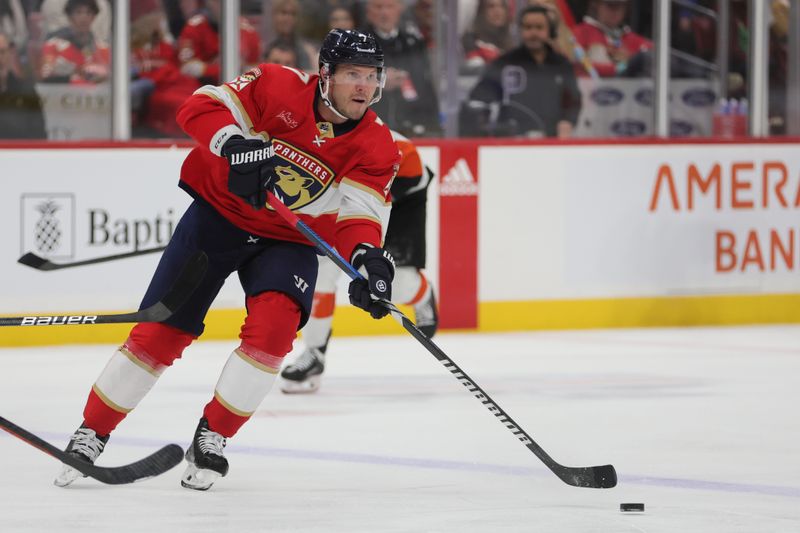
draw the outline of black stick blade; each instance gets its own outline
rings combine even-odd
[[[202,251],[196,251],[187,262],[178,278],[168,293],[161,301],[171,314],[173,313],[185,303],[204,278],[208,267],[208,256]]]
[[[591,488],[614,488],[617,484],[617,475],[615,469],[612,465],[608,465],[589,467],[566,467],[556,464],[551,468],[556,475],[563,481],[568,484],[576,487]]]
[[[18,259],[18,263],[28,266],[35,269],[40,270],[48,271],[54,269],[55,265],[48,260],[30,252],[28,252],[22,256]]]
[[[197,251],[189,259],[168,293],[157,303],[138,312],[140,316],[137,322],[160,322],[167,319],[185,303],[204,278],[208,265],[208,256],[202,251]]]
[[[143,459],[127,465],[116,467],[102,467],[85,464],[81,467],[75,467],[81,472],[103,483],[114,485],[125,484],[140,481],[160,475],[178,465],[183,459],[184,453],[182,448],[176,444],[169,444]]]
[[[159,475],[169,470],[180,463],[183,458],[183,449],[176,444],[170,444],[142,459],[133,463],[117,467],[105,467],[89,464],[64,451],[59,449],[27,430],[0,416],[0,428],[5,431],[65,464],[74,468],[84,474],[101,482],[114,485],[131,483]]]
[[[27,253],[18,259],[18,263],[22,264],[41,271],[50,271],[96,264],[124,259],[149,254],[156,253],[164,251],[166,247],[160,247],[134,251],[72,262],[62,263],[53,262],[47,259],[30,252]]]

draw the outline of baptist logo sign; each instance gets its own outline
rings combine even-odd
[[[24,193],[20,200],[21,225],[20,250],[21,254],[32,251],[49,258],[72,258],[75,253],[75,202],[74,195],[69,193]]]

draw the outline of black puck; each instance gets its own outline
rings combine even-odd
[[[643,512],[645,509],[644,503],[620,503],[620,512]]]

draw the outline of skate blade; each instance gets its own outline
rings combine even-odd
[[[63,465],[61,471],[58,476],[54,479],[53,484],[58,487],[65,487],[71,484],[80,477],[87,477],[79,471],[67,465]]]
[[[181,479],[181,485],[185,488],[202,491],[208,490],[220,476],[218,472],[207,469],[198,469],[195,465],[190,463],[187,467]]]
[[[319,388],[321,381],[320,375],[315,375],[301,382],[284,379],[281,381],[280,388],[283,393],[290,394],[307,394],[316,392]]]

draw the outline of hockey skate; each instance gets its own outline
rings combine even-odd
[[[95,431],[85,426],[81,425],[70,438],[70,442],[64,451],[89,464],[93,464],[97,458],[102,452],[110,436],[101,437],[97,436]],[[61,487],[65,487],[69,485],[79,478],[86,476],[76,469],[63,464],[61,471],[54,481],[54,485]]]
[[[433,291],[431,289],[429,297],[414,306],[415,324],[420,331],[428,338],[432,338],[437,330],[438,326],[438,313],[436,301]]]
[[[227,439],[221,435],[209,429],[207,418],[201,418],[197,428],[192,442],[186,452],[185,457],[188,464],[181,480],[181,485],[186,488],[197,490],[208,490],[218,477],[223,477],[227,474],[229,467],[227,459],[223,456],[223,450],[226,445]]]
[[[281,373],[282,378],[280,387],[283,393],[313,393],[317,391],[320,385],[321,377],[324,371],[324,367],[325,355],[323,350],[316,348],[307,348],[298,358],[295,362],[283,369]]]

